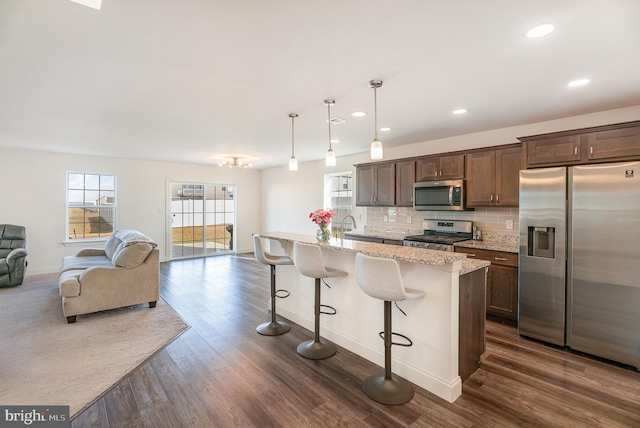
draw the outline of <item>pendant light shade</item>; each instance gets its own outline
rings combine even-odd
[[[369,86],[374,89],[374,139],[370,147],[370,158],[373,160],[378,160],[383,159],[383,148],[382,144],[378,138],[377,133],[378,129],[377,124],[377,88],[381,87],[384,81],[378,80],[372,80],[369,82]]]
[[[331,106],[335,104],[335,101],[331,99],[327,99],[324,101],[328,108],[328,118],[327,122],[328,124],[329,144],[329,148],[326,155],[326,166],[336,166],[336,157],[335,153],[332,149],[331,140]]]
[[[297,171],[298,169],[298,163],[294,153],[294,119],[299,116],[295,113],[290,113],[289,116],[291,119],[291,157],[289,161],[289,170],[293,171]]]

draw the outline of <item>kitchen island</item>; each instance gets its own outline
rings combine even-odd
[[[384,363],[384,345],[378,334],[383,328],[383,303],[365,294],[355,282],[355,254],[360,253],[377,257],[393,258],[398,261],[405,286],[423,291],[424,297],[398,303],[407,316],[394,309],[393,318],[393,331],[406,335],[414,342],[412,347],[395,346],[392,352],[394,373],[450,402],[454,401],[462,394],[462,382],[477,369],[485,344],[485,293],[486,271],[489,262],[467,259],[465,254],[430,250],[332,238],[328,243],[318,243],[314,236],[277,232],[261,234],[270,241],[270,253],[291,255],[294,241],[321,245],[325,265],[348,272],[348,277],[330,278],[325,281],[332,288],[322,287],[322,303],[336,308],[337,314],[333,316],[323,315],[321,319],[321,336],[383,367]],[[278,314],[312,331],[313,323],[314,279],[300,275],[294,266],[277,266],[278,287],[288,289],[291,293],[290,297],[278,300]]]

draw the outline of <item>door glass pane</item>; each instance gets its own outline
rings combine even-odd
[[[171,258],[199,257],[218,254],[227,254],[233,251],[233,242],[231,238],[235,215],[231,190],[234,186],[224,185],[202,184],[171,183]]]

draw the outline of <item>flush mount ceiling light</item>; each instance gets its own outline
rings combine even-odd
[[[290,113],[289,116],[291,119],[291,156],[289,162],[289,170],[293,171],[297,171],[298,169],[298,163],[296,158],[294,154],[294,119],[299,116],[295,113]]]
[[[366,112],[362,111],[357,111],[350,114],[354,117],[362,117],[366,116]]]
[[[569,82],[568,85],[570,87],[577,87],[585,85],[589,83],[590,81],[589,79],[583,78],[584,79],[579,79]]]
[[[452,111],[453,114],[458,115],[466,113],[468,111],[465,109],[457,109]]]
[[[546,23],[548,24],[545,24],[539,25],[530,29],[526,34],[528,38],[540,38],[545,36],[551,33],[555,28],[556,27],[552,24]]]
[[[384,81],[378,80],[371,80],[368,86],[374,89],[374,139],[370,147],[370,158],[373,160],[378,160],[383,159],[383,148],[382,144],[378,138],[377,131],[378,131],[377,124],[377,88],[381,87]]]
[[[230,161],[225,160],[219,164],[220,167],[239,168],[247,168],[251,166],[251,164],[247,162],[243,161],[240,161],[238,157],[232,157],[232,160]]]
[[[328,117],[327,121],[328,125],[329,143],[329,148],[326,155],[326,166],[336,166],[336,158],[335,153],[332,149],[331,128],[331,106],[335,104],[335,100],[330,99],[326,99],[324,102],[328,109]]]

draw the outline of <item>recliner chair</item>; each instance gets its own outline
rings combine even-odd
[[[26,232],[24,227],[10,224],[0,224],[0,287],[18,286],[22,284],[27,266],[26,258],[27,254],[26,245]]]

